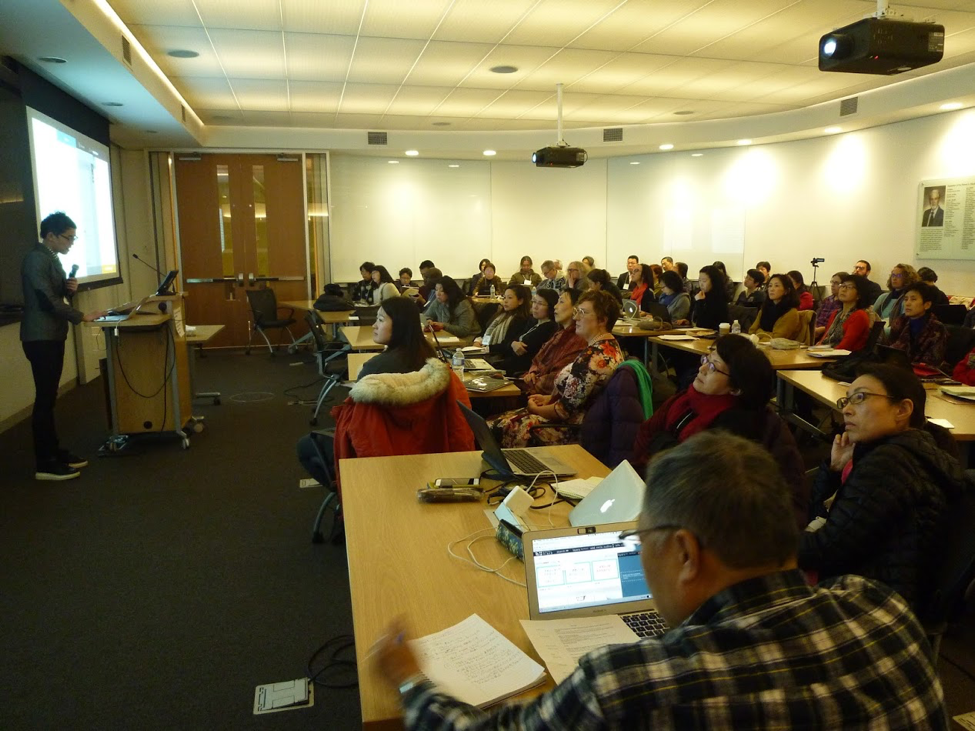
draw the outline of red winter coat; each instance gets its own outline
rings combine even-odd
[[[331,413],[336,422],[334,449],[337,482],[339,460],[349,458],[437,453],[475,450],[473,434],[457,404],[458,400],[470,408],[470,401],[466,388],[445,363],[430,358],[421,370],[403,374],[376,374],[364,377],[355,384],[345,402],[333,408]]]

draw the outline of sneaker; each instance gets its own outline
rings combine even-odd
[[[79,470],[66,464],[56,463],[43,466],[38,468],[35,474],[35,479],[41,481],[64,481],[80,477],[81,474]]]
[[[88,460],[82,457],[77,456],[65,450],[61,450],[58,454],[58,458],[60,462],[76,469],[86,467],[89,465]]]

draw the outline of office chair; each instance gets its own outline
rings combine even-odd
[[[310,423],[313,426],[317,425],[319,412],[332,389],[338,384],[342,382],[343,369],[337,373],[328,371],[328,364],[351,351],[351,346],[347,343],[327,340],[323,329],[322,321],[314,311],[307,311],[305,317],[309,327],[309,331],[315,343],[315,356],[318,366],[319,374],[327,380],[320,391]]]
[[[326,495],[316,515],[313,525],[312,542],[318,544],[325,542],[325,537],[320,527],[329,506],[333,509],[332,525],[329,534],[329,540],[333,542],[340,536],[341,524],[341,507],[330,461],[327,457],[321,441],[335,437],[333,430],[314,431],[298,442],[299,459],[308,472],[326,488]]]
[[[962,608],[970,586],[975,578],[975,531],[971,530],[975,522],[975,470],[966,470],[966,490],[959,500],[947,506],[938,535],[943,538],[929,568],[928,579],[931,592],[927,600],[919,609],[919,618],[933,649],[935,658],[939,656],[940,642],[949,622],[956,618]]]
[[[265,331],[269,329],[283,329],[287,331],[294,346],[295,338],[289,326],[295,324],[294,309],[289,307],[278,307],[275,293],[270,287],[246,291],[249,304],[251,308],[253,320],[245,353],[249,356],[251,348],[251,343],[254,332],[260,333],[267,345],[271,356],[276,355]],[[288,315],[284,318],[278,318],[278,310],[288,310]]]

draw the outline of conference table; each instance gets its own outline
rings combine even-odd
[[[201,356],[204,344],[225,328],[224,323],[216,325],[205,325],[187,326],[186,335],[186,344],[192,348],[194,352],[189,359],[189,368],[190,386],[193,399],[207,398],[212,400],[213,405],[220,405],[221,393],[216,391],[196,392],[196,359]]]
[[[805,347],[791,350],[778,350],[766,345],[758,345],[759,349],[767,356],[774,370],[820,370],[825,365],[835,359],[816,357],[809,354]],[[655,365],[659,347],[666,347],[700,356],[707,354],[714,345],[714,339],[704,338],[685,339],[677,340],[667,339],[664,332],[663,336],[655,334],[649,339],[652,346],[652,355]]]
[[[823,434],[818,428],[798,416],[795,412],[795,389],[799,390],[809,395],[819,402],[838,411],[837,399],[846,396],[848,384],[829,378],[818,371],[804,370],[778,370],[777,398],[782,416],[792,423],[814,433]],[[944,419],[952,424],[950,431],[963,452],[967,452],[975,438],[975,404],[943,394],[935,384],[926,384],[926,416],[930,419]]]
[[[645,366],[651,367],[651,360],[650,339],[657,336],[668,334],[685,334],[688,328],[679,328],[648,330],[636,326],[635,321],[622,319],[617,322],[612,331],[613,335],[618,338],[622,337],[639,338],[643,340],[643,361]],[[652,352],[654,367],[656,362],[657,351],[655,347]]]
[[[536,661],[541,662],[518,622],[528,617],[527,590],[447,555],[447,544],[459,540],[453,552],[466,556],[466,537],[494,536],[484,511],[487,503],[418,503],[415,492],[437,477],[477,477],[485,467],[479,451],[341,460],[342,495],[362,721],[365,728],[401,728],[398,695],[376,672],[368,651],[394,618],[403,616],[412,637],[424,636],[453,625],[476,613]],[[578,445],[532,449],[556,455],[577,470],[577,477],[606,476],[610,471]],[[493,537],[475,543],[472,548],[480,563],[497,568],[511,556]],[[569,506],[562,502],[551,509],[532,511],[529,520],[536,528],[566,526]],[[524,564],[515,559],[502,570],[505,575],[524,583]],[[549,679],[544,685],[526,692],[534,695],[554,686]],[[551,491],[538,500],[542,506],[551,502]]]
[[[359,319],[355,310],[339,311],[323,311],[315,310],[314,305],[317,300],[312,299],[304,300],[283,301],[279,303],[280,306],[293,308],[297,310],[314,311],[325,325],[331,325],[333,332],[333,337],[337,337],[339,325],[356,323]],[[308,340],[313,336],[309,333],[296,340],[296,345]]]

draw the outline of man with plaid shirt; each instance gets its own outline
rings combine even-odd
[[[660,455],[651,463],[645,500],[637,531],[642,541],[641,561],[658,609],[673,629],[660,637],[601,648],[582,657],[575,672],[553,690],[530,701],[504,704],[482,711],[443,694],[423,676],[397,625],[375,646],[380,670],[401,694],[407,729],[457,728],[602,729],[669,728],[829,728],[948,729],[943,697],[926,637],[905,602],[890,589],[857,576],[843,576],[811,588],[796,567],[797,536],[789,491],[767,451],[747,440],[718,432],[705,432]]]

